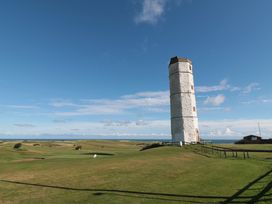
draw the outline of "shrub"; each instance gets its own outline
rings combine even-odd
[[[35,143],[35,144],[32,145],[34,146],[40,146],[40,144],[39,143]]]
[[[81,150],[82,148],[82,146],[81,145],[77,145],[75,148],[75,150]]]
[[[15,149],[19,149],[22,145],[22,143],[16,143],[13,148]]]

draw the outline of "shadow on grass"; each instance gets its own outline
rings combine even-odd
[[[198,152],[200,151],[192,150],[192,152],[194,152],[196,154],[209,158],[211,158],[211,156]]]
[[[186,147],[186,145],[184,148],[191,151],[196,154],[209,158],[211,158],[211,156],[207,154],[206,154],[203,152],[198,148],[194,146],[190,147]]]
[[[135,191],[115,189],[102,189],[96,188],[98,189],[92,188],[94,189],[86,188],[77,188],[61,186],[41,184],[35,183],[30,183],[17,181],[5,180],[1,179],[0,182],[30,186],[39,187],[58,189],[76,191],[80,191],[93,192],[93,195],[98,196],[110,195],[119,196],[131,197],[138,198],[151,199],[167,201],[181,202],[202,203],[220,203],[224,204],[231,203],[247,203],[268,202],[272,202],[272,195],[270,191],[272,188],[272,182],[269,177],[268,184],[266,181],[264,188],[258,189],[258,191],[255,195],[251,196],[243,196],[243,194],[252,190],[256,190],[256,184],[263,183],[262,181],[272,175],[272,169],[267,172],[254,180],[248,184],[231,196],[219,196],[197,195],[176,194],[164,193],[149,192],[141,191]]]
[[[87,153],[82,153],[82,155],[91,155],[92,156],[96,154],[96,155],[107,156],[113,156],[116,154],[110,153],[96,152],[91,152]]]
[[[62,186],[50,185],[34,183],[29,183],[17,181],[4,180],[0,180],[0,182],[1,182],[24,185],[28,186],[41,187],[59,189],[65,190],[80,191],[93,192],[93,195],[97,196],[101,196],[109,194],[111,195],[122,196],[139,198],[152,199],[171,201],[175,201],[180,202],[182,201],[187,202],[202,203],[206,203],[211,199],[215,200],[217,199],[221,200],[223,199],[227,199],[228,197],[221,196],[189,195],[180,194],[160,193],[151,192],[137,191],[124,190],[112,189],[100,189],[78,188],[66,187]],[[193,200],[195,201],[189,200],[183,200],[186,199],[198,199],[201,201]]]
[[[272,202],[272,199],[271,194],[267,194],[272,188],[272,181],[270,177],[272,176],[272,169],[267,172],[254,180],[245,186],[230,197],[223,202],[224,204],[231,203],[235,203],[236,200],[242,197],[241,195],[249,191],[256,190],[254,191],[258,190],[257,191],[255,195],[250,197],[245,203],[256,203],[261,201],[264,202]],[[262,183],[266,183],[261,185],[265,185],[264,188],[256,188],[256,184],[257,185]],[[268,183],[263,181],[268,178]],[[269,198],[266,197],[268,196]]]

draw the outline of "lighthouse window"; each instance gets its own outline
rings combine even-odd
[[[198,129],[196,127],[196,133],[199,133]]]
[[[194,86],[192,85],[191,84],[191,89],[194,90]]]
[[[196,108],[194,106],[193,109],[194,113],[196,110]]]
[[[192,66],[190,65],[189,64],[189,69],[192,70]]]

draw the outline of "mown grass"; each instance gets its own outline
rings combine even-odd
[[[196,151],[194,147],[163,147],[140,151],[143,145],[136,142],[122,141],[62,141],[58,142],[39,142],[41,146],[33,146],[33,142],[23,143],[22,150],[13,150],[14,142],[8,142],[0,143],[0,203],[164,203],[168,202],[185,203],[195,202],[206,203],[221,203],[248,202],[253,201],[263,203],[272,202],[272,173],[268,172],[272,169],[271,161],[271,154],[255,155],[248,159],[229,157],[225,159],[214,155],[206,154]],[[74,150],[74,145],[82,145],[83,149],[78,151]],[[98,158],[94,158],[89,153],[96,153]],[[257,144],[249,148],[261,148]],[[264,148],[272,149],[272,145],[268,145]]]

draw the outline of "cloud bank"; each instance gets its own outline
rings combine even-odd
[[[1,136],[5,135],[14,136],[29,136],[34,138],[38,138],[45,135],[49,138],[54,138],[62,135],[65,136],[73,136],[73,138],[88,138],[92,137],[97,139],[106,137],[127,139],[135,137],[149,139],[155,138],[160,139],[171,139],[170,128],[170,119],[168,120],[145,120],[107,121],[94,122],[90,121],[81,122],[71,121],[65,123],[36,125],[35,126],[24,124],[20,124],[18,129],[6,127],[0,127],[0,132]],[[259,134],[258,129],[258,121],[261,125],[262,136],[265,138],[272,138],[272,119],[230,119],[228,120],[200,120],[199,122],[201,137],[207,139],[239,139],[244,136],[251,134]],[[21,128],[21,127],[25,128],[23,134]]]
[[[11,136],[40,137],[44,136],[54,138],[61,135],[65,138],[89,137],[96,138],[143,138],[147,139],[158,138],[170,139],[170,105],[169,90],[165,91],[146,91],[123,95],[119,97],[110,99],[86,99],[70,100],[58,99],[50,100],[46,105],[39,103],[39,107],[30,105],[0,105],[0,108],[8,114],[19,115],[18,120],[0,124],[0,138],[6,136],[10,138]],[[261,123],[263,135],[266,137],[272,137],[272,120],[266,119],[243,119],[221,120],[216,121],[201,119],[200,124],[201,134],[203,138],[239,138],[248,134],[257,134],[257,122]],[[243,87],[231,86],[225,78],[216,85],[208,86],[200,86],[196,87],[197,95],[204,93],[200,98],[198,110],[207,112],[212,111],[223,113],[232,109],[222,106],[226,99],[225,95],[225,91],[239,96],[248,97],[250,92],[260,89],[258,83],[252,83]],[[268,104],[272,102],[271,98],[259,98],[259,99],[248,101],[247,104],[256,103]],[[24,116],[32,116],[37,120],[27,123],[23,119]],[[39,120],[42,116],[42,121]]]
[[[163,107],[169,109],[167,106],[169,106],[169,91],[158,91],[156,92],[141,92],[130,95],[125,95],[120,97],[116,99],[95,99],[85,100],[80,103],[75,103],[67,101],[59,100],[51,102],[50,105],[56,108],[64,108],[68,107],[74,109],[71,111],[67,111],[55,112],[56,115],[61,116],[69,116],[92,115],[118,115],[128,113],[128,111],[135,109],[142,109],[149,112],[157,112],[164,111]]]

